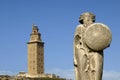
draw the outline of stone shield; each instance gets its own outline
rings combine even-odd
[[[86,31],[85,32],[84,39],[86,44],[89,48],[93,50],[98,51],[102,50],[106,48],[110,45],[112,37],[112,35],[110,29],[105,25],[101,23],[95,23],[89,26],[88,27]]]

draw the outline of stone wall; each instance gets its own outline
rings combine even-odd
[[[4,75],[0,75],[0,80],[67,80],[64,78],[35,78],[25,77],[13,76]]]

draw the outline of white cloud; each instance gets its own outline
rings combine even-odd
[[[74,70],[73,69],[69,69],[65,70],[56,68],[57,69],[51,69],[47,70],[47,73],[50,73],[58,75],[63,78],[65,78],[75,80],[74,77],[75,79]],[[103,80],[120,80],[120,72],[116,71],[103,71]]]
[[[11,75],[9,76],[14,75],[16,74],[10,71],[0,71],[0,75]]]
[[[56,68],[57,69],[50,69],[45,71],[48,73],[55,74],[61,77],[62,78],[70,79],[74,80],[74,70],[72,69],[65,70]]]
[[[103,80],[120,80],[120,72],[116,71],[104,71],[103,74]]]

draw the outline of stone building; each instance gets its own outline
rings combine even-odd
[[[39,31],[39,30],[38,26],[37,26],[33,24],[32,29],[32,33],[30,35],[30,41],[26,44],[28,44],[28,73],[20,72],[17,76],[27,77],[34,78],[47,78],[45,77],[50,78],[59,78],[59,76],[57,76],[54,74],[45,74],[44,71],[44,42],[42,42],[41,35]]]
[[[39,30],[37,26],[35,25],[33,25],[32,32],[30,35],[30,41],[26,44],[28,44],[28,75],[32,76],[37,75],[44,74],[44,42],[42,42],[41,37],[41,33],[40,35]]]
[[[18,74],[14,76],[4,75],[0,75],[0,80],[66,80],[65,78],[61,78],[58,76],[54,74],[45,74],[44,69],[44,42],[42,42],[41,35],[39,32],[39,28],[35,25],[33,25],[32,28],[32,33],[30,35],[30,41],[26,44],[28,44],[28,73],[23,72],[19,72]]]

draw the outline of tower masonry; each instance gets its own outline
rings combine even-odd
[[[30,41],[26,44],[28,44],[28,74],[31,75],[35,75],[44,74],[44,42],[42,42],[41,37],[41,33],[40,35],[39,30],[37,26],[35,25],[33,25],[32,32],[30,35]]]

